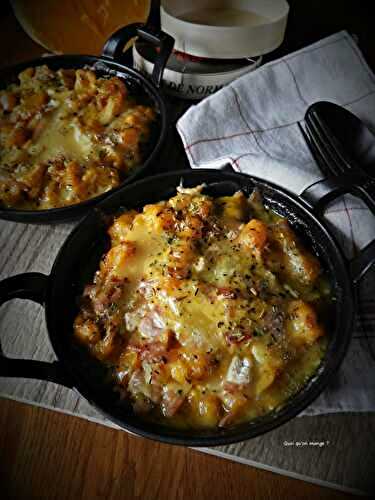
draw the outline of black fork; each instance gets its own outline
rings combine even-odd
[[[325,103],[315,103],[307,111],[305,116],[306,128],[309,132],[310,138],[314,140],[319,152],[326,160],[326,175],[342,176],[354,174],[360,178],[363,190],[366,191],[368,196],[375,198],[375,179],[366,173],[362,167],[348,152],[327,124],[322,109],[319,105]],[[342,119],[346,119],[345,114]]]
[[[367,205],[370,210],[375,214],[375,180],[364,172],[360,167],[341,160],[335,148],[330,141],[326,139],[326,134],[321,128],[316,126],[316,123],[312,124],[310,120],[308,125],[306,120],[306,131],[300,123],[298,123],[299,128],[309,148],[312,155],[323,174],[328,177],[331,176],[342,179],[340,180],[347,184],[352,184],[351,192],[355,195],[358,195]]]

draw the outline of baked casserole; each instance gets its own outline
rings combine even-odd
[[[321,321],[323,305],[329,301],[330,290],[318,259],[303,246],[286,220],[264,206],[260,194],[255,190],[249,198],[241,191],[229,196],[214,198],[204,194],[204,186],[188,189],[179,187],[176,195],[168,200],[145,206],[142,211],[129,210],[114,219],[109,229],[111,247],[103,257],[92,283],[86,286],[74,325],[74,338],[93,356],[108,367],[121,400],[130,402],[135,412],[148,419],[179,428],[210,428],[230,426],[261,416],[279,407],[307,383],[321,362],[327,345],[327,336]]]
[[[11,84],[5,89],[0,91],[0,203],[1,207],[32,210],[56,208],[76,204],[104,193],[118,186],[129,172],[141,164],[144,150],[149,140],[156,114],[153,107],[139,102],[131,93],[124,82],[118,77],[99,77],[90,69],[62,69],[54,71],[44,65],[26,69],[19,74],[19,82]]]

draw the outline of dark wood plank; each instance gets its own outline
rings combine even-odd
[[[192,500],[220,500],[224,499],[283,500],[287,498],[302,499],[317,498],[331,500],[353,497],[343,493],[207,455],[189,449],[156,443],[74,417],[6,400],[0,400],[0,471],[1,499],[17,499],[36,498],[40,500],[87,499],[125,500],[129,499]]]

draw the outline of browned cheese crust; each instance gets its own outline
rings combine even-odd
[[[140,104],[130,95],[124,82],[117,77],[99,78],[90,69],[61,69],[54,72],[45,65],[34,68],[28,68],[19,74],[19,83],[12,84],[0,92],[0,206],[8,208],[31,209],[50,209],[79,203],[115,188],[128,173],[142,162],[142,147],[149,141],[151,126],[157,115],[152,107]]]
[[[145,206],[141,212],[129,211],[115,218],[109,230],[111,248],[103,257],[93,282],[85,290],[80,311],[74,323],[75,339],[112,370],[116,389],[122,398],[131,402],[135,411],[144,416],[169,425],[186,428],[210,428],[233,425],[265,414],[279,407],[302,387],[315,371],[324,355],[327,337],[319,317],[320,305],[329,301],[330,291],[319,262],[301,243],[286,220],[264,207],[259,193],[254,192],[250,199],[240,192],[228,197],[212,198],[203,194],[201,186],[192,189],[179,188],[177,195],[167,201]]]

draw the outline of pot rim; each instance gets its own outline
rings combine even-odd
[[[120,61],[113,60],[108,57],[82,54],[63,54],[36,58],[0,69],[0,81],[11,76],[16,77],[20,71],[29,67],[35,67],[41,65],[57,65],[61,62],[65,67],[71,63],[77,69],[97,64],[104,64],[95,69],[103,71],[110,75],[113,70],[117,75],[125,80],[129,77],[138,83],[142,90],[151,97],[157,107],[158,119],[158,135],[151,151],[143,162],[130,173],[117,187],[99,195],[81,202],[63,207],[40,210],[28,210],[12,208],[0,208],[0,219],[29,223],[46,223],[65,222],[81,216],[91,206],[96,205],[125,187],[143,174],[156,157],[165,141],[168,128],[168,118],[167,107],[162,93],[150,79],[134,68],[128,66]]]

